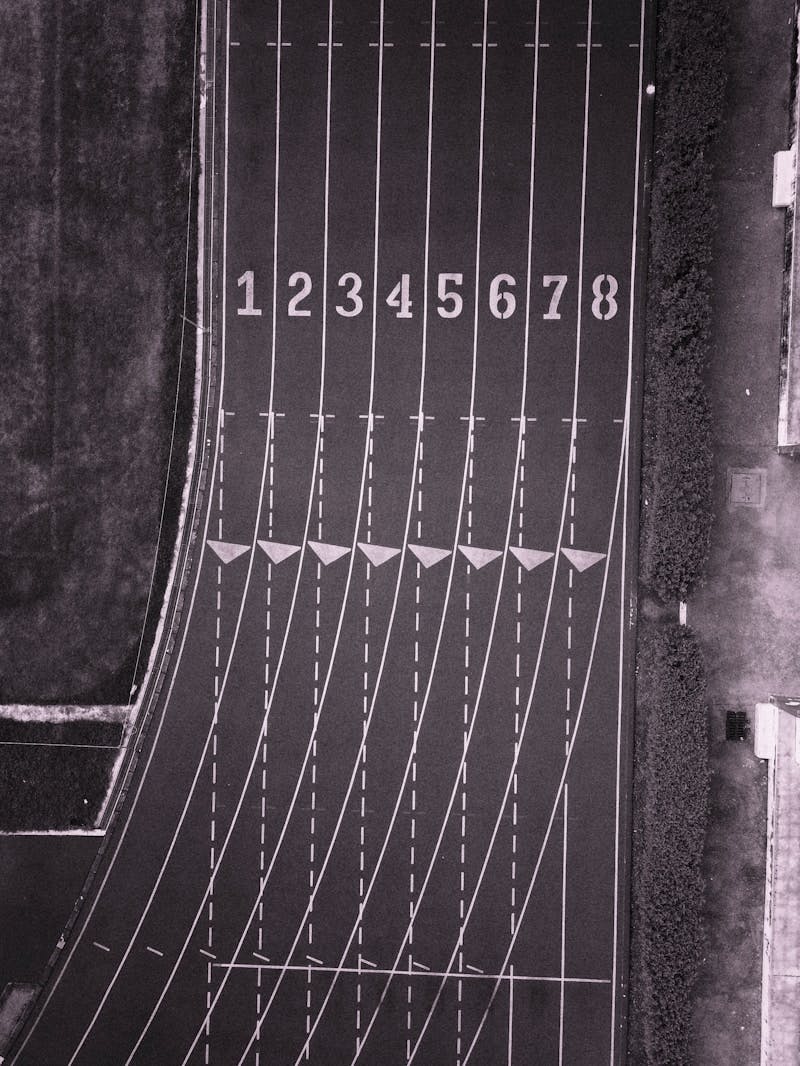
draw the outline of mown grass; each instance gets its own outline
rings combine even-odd
[[[126,702],[129,695],[156,550],[164,484],[170,484],[146,643],[152,636],[173,545],[185,469],[194,379],[193,331],[187,333],[180,370],[191,130],[195,0],[147,0],[133,6],[122,0],[87,5],[79,0],[28,0],[0,11],[0,239],[0,317],[4,346],[0,369],[0,603],[0,702]],[[167,468],[176,392],[179,407],[172,467]],[[187,317],[194,317],[194,284],[190,278]]]

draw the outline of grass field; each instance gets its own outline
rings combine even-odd
[[[180,416],[154,602],[157,610],[172,547],[184,473],[194,377],[192,331],[179,369],[183,324],[194,48],[195,0],[147,0],[134,6],[120,0],[88,6],[75,0],[23,0],[0,10],[0,237],[0,313],[5,344],[0,367],[0,545],[0,702],[123,702],[128,700],[155,556],[176,394]],[[186,315],[193,316],[192,283]]]

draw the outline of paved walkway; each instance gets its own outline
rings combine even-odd
[[[800,1062],[800,765],[797,760],[797,743],[800,721],[783,712],[778,715],[776,754],[770,775],[770,817],[768,851],[771,876],[767,894],[764,981],[764,1029],[762,1035],[762,1066],[786,1066]]]
[[[717,165],[718,233],[715,254],[715,320],[709,386],[715,425],[715,520],[706,586],[690,599],[688,616],[704,647],[709,679],[713,814],[706,859],[709,934],[696,1007],[692,1059],[699,1066],[757,1066],[761,1060],[764,882],[768,787],[766,765],[755,757],[751,745],[725,741],[726,710],[754,711],[754,706],[776,692],[800,694],[800,463],[776,454],[781,338],[785,211],[771,207],[772,154],[788,146],[793,0],[746,0],[729,6],[732,28],[726,116],[719,143]],[[788,798],[795,786],[778,763],[779,797],[787,787],[787,798],[779,807],[776,871],[789,869],[781,858],[793,816],[800,817]],[[730,497],[731,473],[741,468],[761,471],[763,495],[737,506]],[[800,1018],[800,1000],[778,1003],[776,983],[772,989],[773,1031],[784,1028],[783,1008]],[[798,943],[788,927],[776,921],[773,933],[773,960],[783,958],[782,944]],[[791,1053],[777,1052],[769,1066],[799,1066],[797,1043]]]

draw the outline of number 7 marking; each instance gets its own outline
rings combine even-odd
[[[552,285],[555,285],[547,312],[543,316],[543,320],[560,320],[561,316],[558,310],[560,300],[568,280],[568,275],[543,275],[543,286],[546,288]]]

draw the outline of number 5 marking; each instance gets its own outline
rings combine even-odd
[[[595,278],[592,285],[592,290],[594,297],[591,307],[594,317],[600,320],[607,321],[611,319],[617,314],[618,306],[615,297],[618,290],[618,284],[616,278],[609,274],[602,274]],[[603,292],[603,283],[607,284],[607,292]],[[603,311],[603,304],[607,304],[607,311]]]
[[[560,320],[561,316],[558,309],[561,298],[568,280],[568,275],[545,275],[543,278],[543,285],[545,288],[555,285],[555,288],[551,297],[548,310],[543,316],[543,320]]]
[[[237,308],[237,315],[248,316],[261,316],[263,311],[259,308],[255,308],[253,303],[254,297],[254,272],[248,269],[237,281],[237,287],[245,286],[245,306],[242,308]]]

